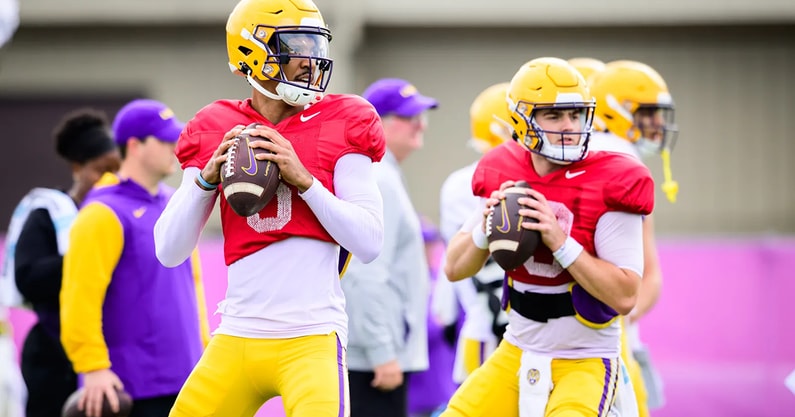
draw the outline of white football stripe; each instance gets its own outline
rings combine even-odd
[[[502,239],[503,240],[497,240],[489,243],[489,248],[490,252],[501,250],[506,250],[510,251],[515,252],[518,248],[519,243],[514,241]]]
[[[252,194],[257,196],[261,196],[264,191],[264,188],[256,184],[243,182],[240,182],[232,184],[223,187],[225,197],[229,198],[230,195],[241,192],[246,193]]]
[[[505,194],[526,194],[526,187],[511,187],[506,189],[502,192]]]

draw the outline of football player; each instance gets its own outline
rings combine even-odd
[[[476,275],[490,255],[484,225],[486,216],[504,195],[502,190],[522,179],[532,186],[518,202],[528,206],[518,214],[535,221],[522,222],[522,228],[539,231],[543,243],[521,267],[506,272],[504,304],[509,316],[505,337],[491,357],[462,384],[441,416],[513,416],[532,417],[556,415],[605,416],[613,406],[620,373],[618,315],[630,313],[635,304],[643,268],[642,217],[653,211],[653,181],[647,168],[634,159],[616,153],[588,152],[595,103],[581,74],[563,59],[539,58],[522,65],[512,79],[507,93],[514,141],[500,145],[480,159],[472,180],[473,193],[482,198],[482,209],[471,216],[449,244],[445,273],[453,281]]]
[[[159,220],[155,231],[158,257],[166,266],[182,262],[195,246],[219,195],[225,259],[228,266],[228,286],[225,299],[219,303],[220,325],[178,397],[171,416],[253,416],[265,401],[281,395],[287,414],[296,417],[346,416],[348,392],[345,354],[347,322],[338,266],[341,246],[366,263],[378,256],[383,243],[382,202],[371,168],[384,155],[385,147],[381,122],[374,108],[361,97],[350,95],[323,95],[333,70],[328,48],[331,36],[316,5],[311,0],[241,0],[226,21],[227,47],[230,69],[251,84],[253,96],[244,100],[219,100],[203,108],[186,125],[175,150],[184,170],[182,183]],[[223,195],[219,172],[233,138],[251,123],[259,124],[250,133],[261,138],[249,144],[273,152],[259,157],[277,163],[283,178],[275,196],[260,213],[245,218],[233,213]]]
[[[592,137],[592,148],[625,153],[639,159],[646,159],[658,155],[662,156],[664,175],[663,190],[670,201],[675,202],[678,185],[671,179],[669,158],[678,132],[674,123],[674,103],[664,80],[654,69],[640,62],[623,60],[608,63],[603,70],[591,78],[591,90],[597,101],[595,124],[600,128]],[[662,284],[662,273],[656,247],[653,215],[644,217],[644,272],[637,305],[628,316],[623,319],[625,330],[622,345],[627,354],[624,358],[635,389],[640,416],[649,416],[649,410],[663,406],[664,399],[660,377],[652,365],[649,353],[639,338],[638,321],[652,309],[660,295]]]
[[[455,316],[444,311],[457,311],[457,301],[463,307],[465,318],[457,343],[453,380],[458,384],[462,383],[496,348],[503,335],[508,316],[499,308],[502,295],[502,280],[504,273],[496,263],[490,261],[472,279],[453,283],[447,280],[437,280],[434,297],[436,310],[434,316],[442,318],[447,326],[455,321]],[[508,86],[506,82],[490,86],[477,95],[470,108],[471,135],[469,145],[481,155],[505,142],[511,141],[510,117],[506,97]],[[451,173],[442,185],[440,200],[440,223],[444,241],[450,241],[479,203],[480,199],[472,194],[472,177],[477,165],[476,161]],[[445,296],[445,292],[453,294],[453,297]],[[440,300],[451,300],[446,303]]]

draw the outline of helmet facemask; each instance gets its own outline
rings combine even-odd
[[[650,105],[640,105],[633,114],[633,122],[631,133],[637,139],[635,145],[641,157],[645,159],[659,154],[665,149],[672,151],[678,135],[678,130],[674,122],[674,110],[672,106],[662,106],[654,104]]]
[[[591,133],[595,106],[593,102],[583,102],[531,103],[519,100],[515,108],[515,113],[520,115],[527,126],[526,133],[523,138],[518,138],[519,143],[532,152],[539,154],[554,163],[564,165],[582,160],[586,156]],[[537,116],[548,110],[557,112],[569,110],[575,110],[577,130],[571,131],[560,131],[543,129],[537,120]],[[568,137],[577,136],[576,144],[554,144],[550,139],[550,135],[564,135]]]
[[[260,63],[255,60],[251,63],[253,68],[243,62],[242,68],[250,84],[261,93],[272,99],[282,100],[293,106],[304,106],[321,97],[329,82],[333,64],[328,55],[328,45],[331,38],[330,32],[326,28],[307,26],[278,26],[258,25],[250,36],[253,43],[265,51],[265,61]],[[283,68],[295,59],[309,62],[305,73],[299,73],[295,79],[288,79]],[[253,78],[254,74],[278,82],[275,94],[264,88]]]

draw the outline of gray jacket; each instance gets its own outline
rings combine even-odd
[[[428,368],[427,326],[427,306],[430,277],[419,218],[408,195],[401,171],[394,156],[387,151],[382,162],[374,165],[374,171],[384,202],[384,244],[380,256],[367,265],[353,257],[341,282],[346,298],[346,310],[349,316],[349,338],[347,354],[348,368],[355,371],[372,371],[375,367],[397,358],[403,371],[421,371]]]

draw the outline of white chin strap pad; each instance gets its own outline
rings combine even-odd
[[[292,106],[304,106],[313,101],[317,93],[312,91],[284,83],[279,83],[276,89],[277,93],[283,101]]]
[[[281,100],[292,106],[304,106],[310,103],[316,98],[319,93],[284,83],[279,83],[276,88],[276,93],[270,92],[261,85],[252,77],[249,74],[246,78],[250,85],[263,95],[274,100]]]

